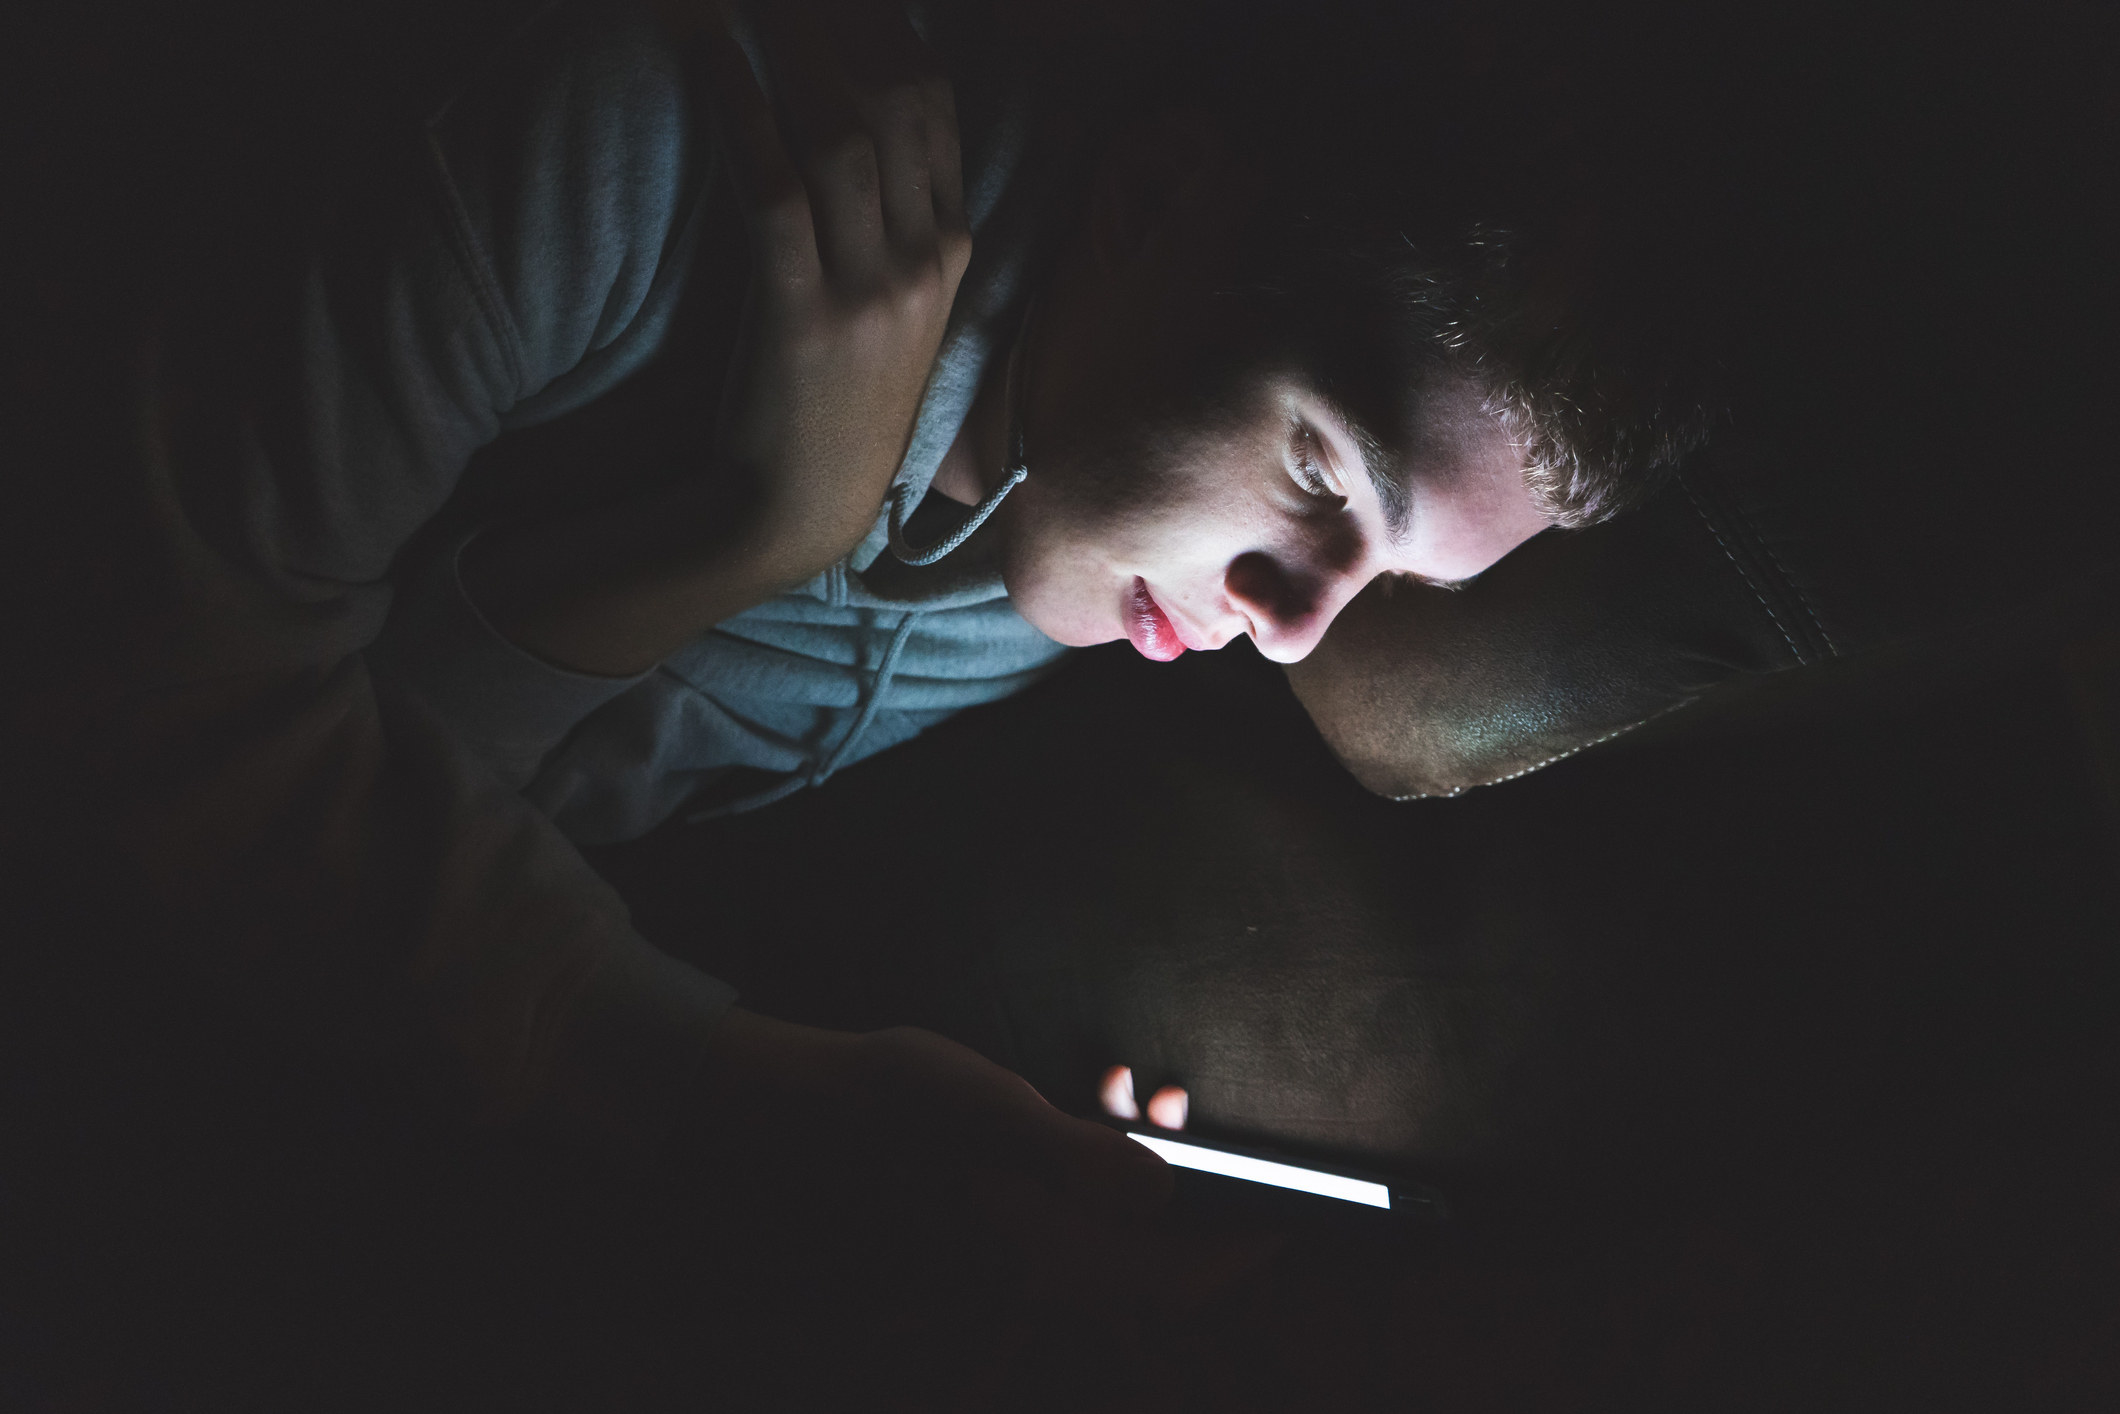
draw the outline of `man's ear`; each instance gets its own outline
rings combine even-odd
[[[1228,149],[1220,128],[1208,113],[1195,109],[1166,110],[1120,133],[1102,161],[1093,188],[1089,216],[1090,251],[1100,273],[1110,274],[1127,266],[1144,251],[1177,205],[1196,189],[1201,179],[1226,161]]]

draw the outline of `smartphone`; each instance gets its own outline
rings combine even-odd
[[[1121,1123],[1117,1127],[1180,1171],[1180,1192],[1193,1206],[1220,1209],[1241,1208],[1283,1216],[1345,1218],[1367,1213],[1376,1217],[1430,1223],[1448,1219],[1449,1207],[1441,1194],[1426,1184],[1351,1167],[1290,1158],[1267,1150],[1158,1129],[1143,1123]]]

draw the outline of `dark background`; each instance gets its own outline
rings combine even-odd
[[[2120,653],[2106,602],[1884,656],[1683,713],[1666,730],[1458,800],[1394,804],[1365,795],[1330,760],[1274,670],[1241,648],[1163,668],[1100,650],[1024,698],[973,714],[761,815],[661,836],[599,856],[651,939],[730,976],[762,1010],[847,1027],[914,1021],[958,1034],[1080,1111],[1105,1063],[1189,1086],[1201,1129],[1400,1167],[1443,1186],[1464,1214],[1452,1235],[1404,1244],[1310,1234],[1202,1307],[1141,1315],[1121,1342],[1014,1298],[983,1255],[866,1223],[859,1198],[679,1192],[432,1120],[397,1072],[321,1055],[242,1017],[154,1004],[168,960],[127,948],[138,921],[98,867],[11,813],[0,1193],[0,1407],[31,1410],[627,1408],[1382,1409],[2093,1409],[2120,1400],[2120,1134],[2112,1118],[2120,856]],[[101,6],[33,19],[8,46],[9,398],[79,436],[10,466],[17,532],[66,519],[70,481],[53,448],[96,457],[115,433],[96,380],[109,334],[171,282],[222,281],[291,243],[308,192],[362,156],[519,5],[289,12]],[[2052,146],[1995,136],[2114,116],[2087,10],[1920,19],[1884,10],[1778,22],[1776,49],[1648,23],[1555,25],[1530,66],[1590,90],[1638,81],[1646,45],[1692,43],[1687,89],[1725,114],[1811,114],[1813,150],[1845,109],[1886,104],[1914,148],[1990,134],[1985,161],[2064,205],[2071,177]],[[2035,265],[2053,248],[2001,203],[1975,253],[2001,271]],[[1891,324],[1820,348],[1901,351],[1891,378],[1916,386],[1935,330]],[[2011,408],[2046,387],[2057,417],[2097,417],[2103,393],[2009,363]],[[26,664],[67,617],[18,555]],[[1511,54],[1518,29],[1470,10],[1440,13],[1456,43]],[[1985,108],[1940,102],[1966,73],[1993,79]],[[1750,211],[1769,178],[1721,185]],[[1713,164],[1712,129],[1684,135]]]

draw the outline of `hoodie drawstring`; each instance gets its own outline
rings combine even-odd
[[[916,610],[903,614],[872,679],[858,714],[829,756],[819,760],[813,755],[806,767],[765,790],[684,816],[683,824],[691,825],[760,808],[822,783],[838,770],[872,725],[896,672],[901,655],[921,614]]]
[[[888,520],[888,543],[893,557],[914,568],[932,564],[947,556],[969,538],[1028,475],[1022,412],[1023,386],[1029,364],[1024,352],[1037,314],[1037,301],[1033,297],[1010,347],[1004,378],[1004,415],[1007,425],[1007,470],[999,484],[972,510],[959,526],[942,540],[923,550],[912,547],[904,537],[905,525],[915,506],[909,483],[901,482],[892,488]]]
[[[1027,478],[1021,409],[1022,385],[1027,365],[1022,356],[1037,308],[1034,297],[1011,345],[1005,378],[1009,468],[997,486],[944,539],[922,550],[911,546],[903,534],[914,503],[909,485],[901,481],[892,488],[887,521],[888,547],[895,558],[912,568],[932,565],[956,550],[987,520],[1013,490]],[[805,768],[760,792],[683,816],[683,824],[694,824],[763,807],[827,780],[847,759],[870,729],[894,677],[899,660],[922,610],[909,610],[899,621],[856,717],[831,753],[820,761],[812,754]]]
[[[903,482],[893,488],[888,521],[889,548],[894,557],[908,566],[921,567],[935,563],[954,551],[986,521],[1012,490],[1026,479],[1029,471],[1019,463],[984,500],[975,507],[958,527],[940,541],[924,550],[914,548],[905,539],[905,523],[911,511],[911,487]]]

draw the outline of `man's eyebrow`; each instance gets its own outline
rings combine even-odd
[[[1367,426],[1336,402],[1327,406],[1355,446],[1380,504],[1388,538],[1395,544],[1404,542],[1411,518],[1411,497],[1400,461]]]

